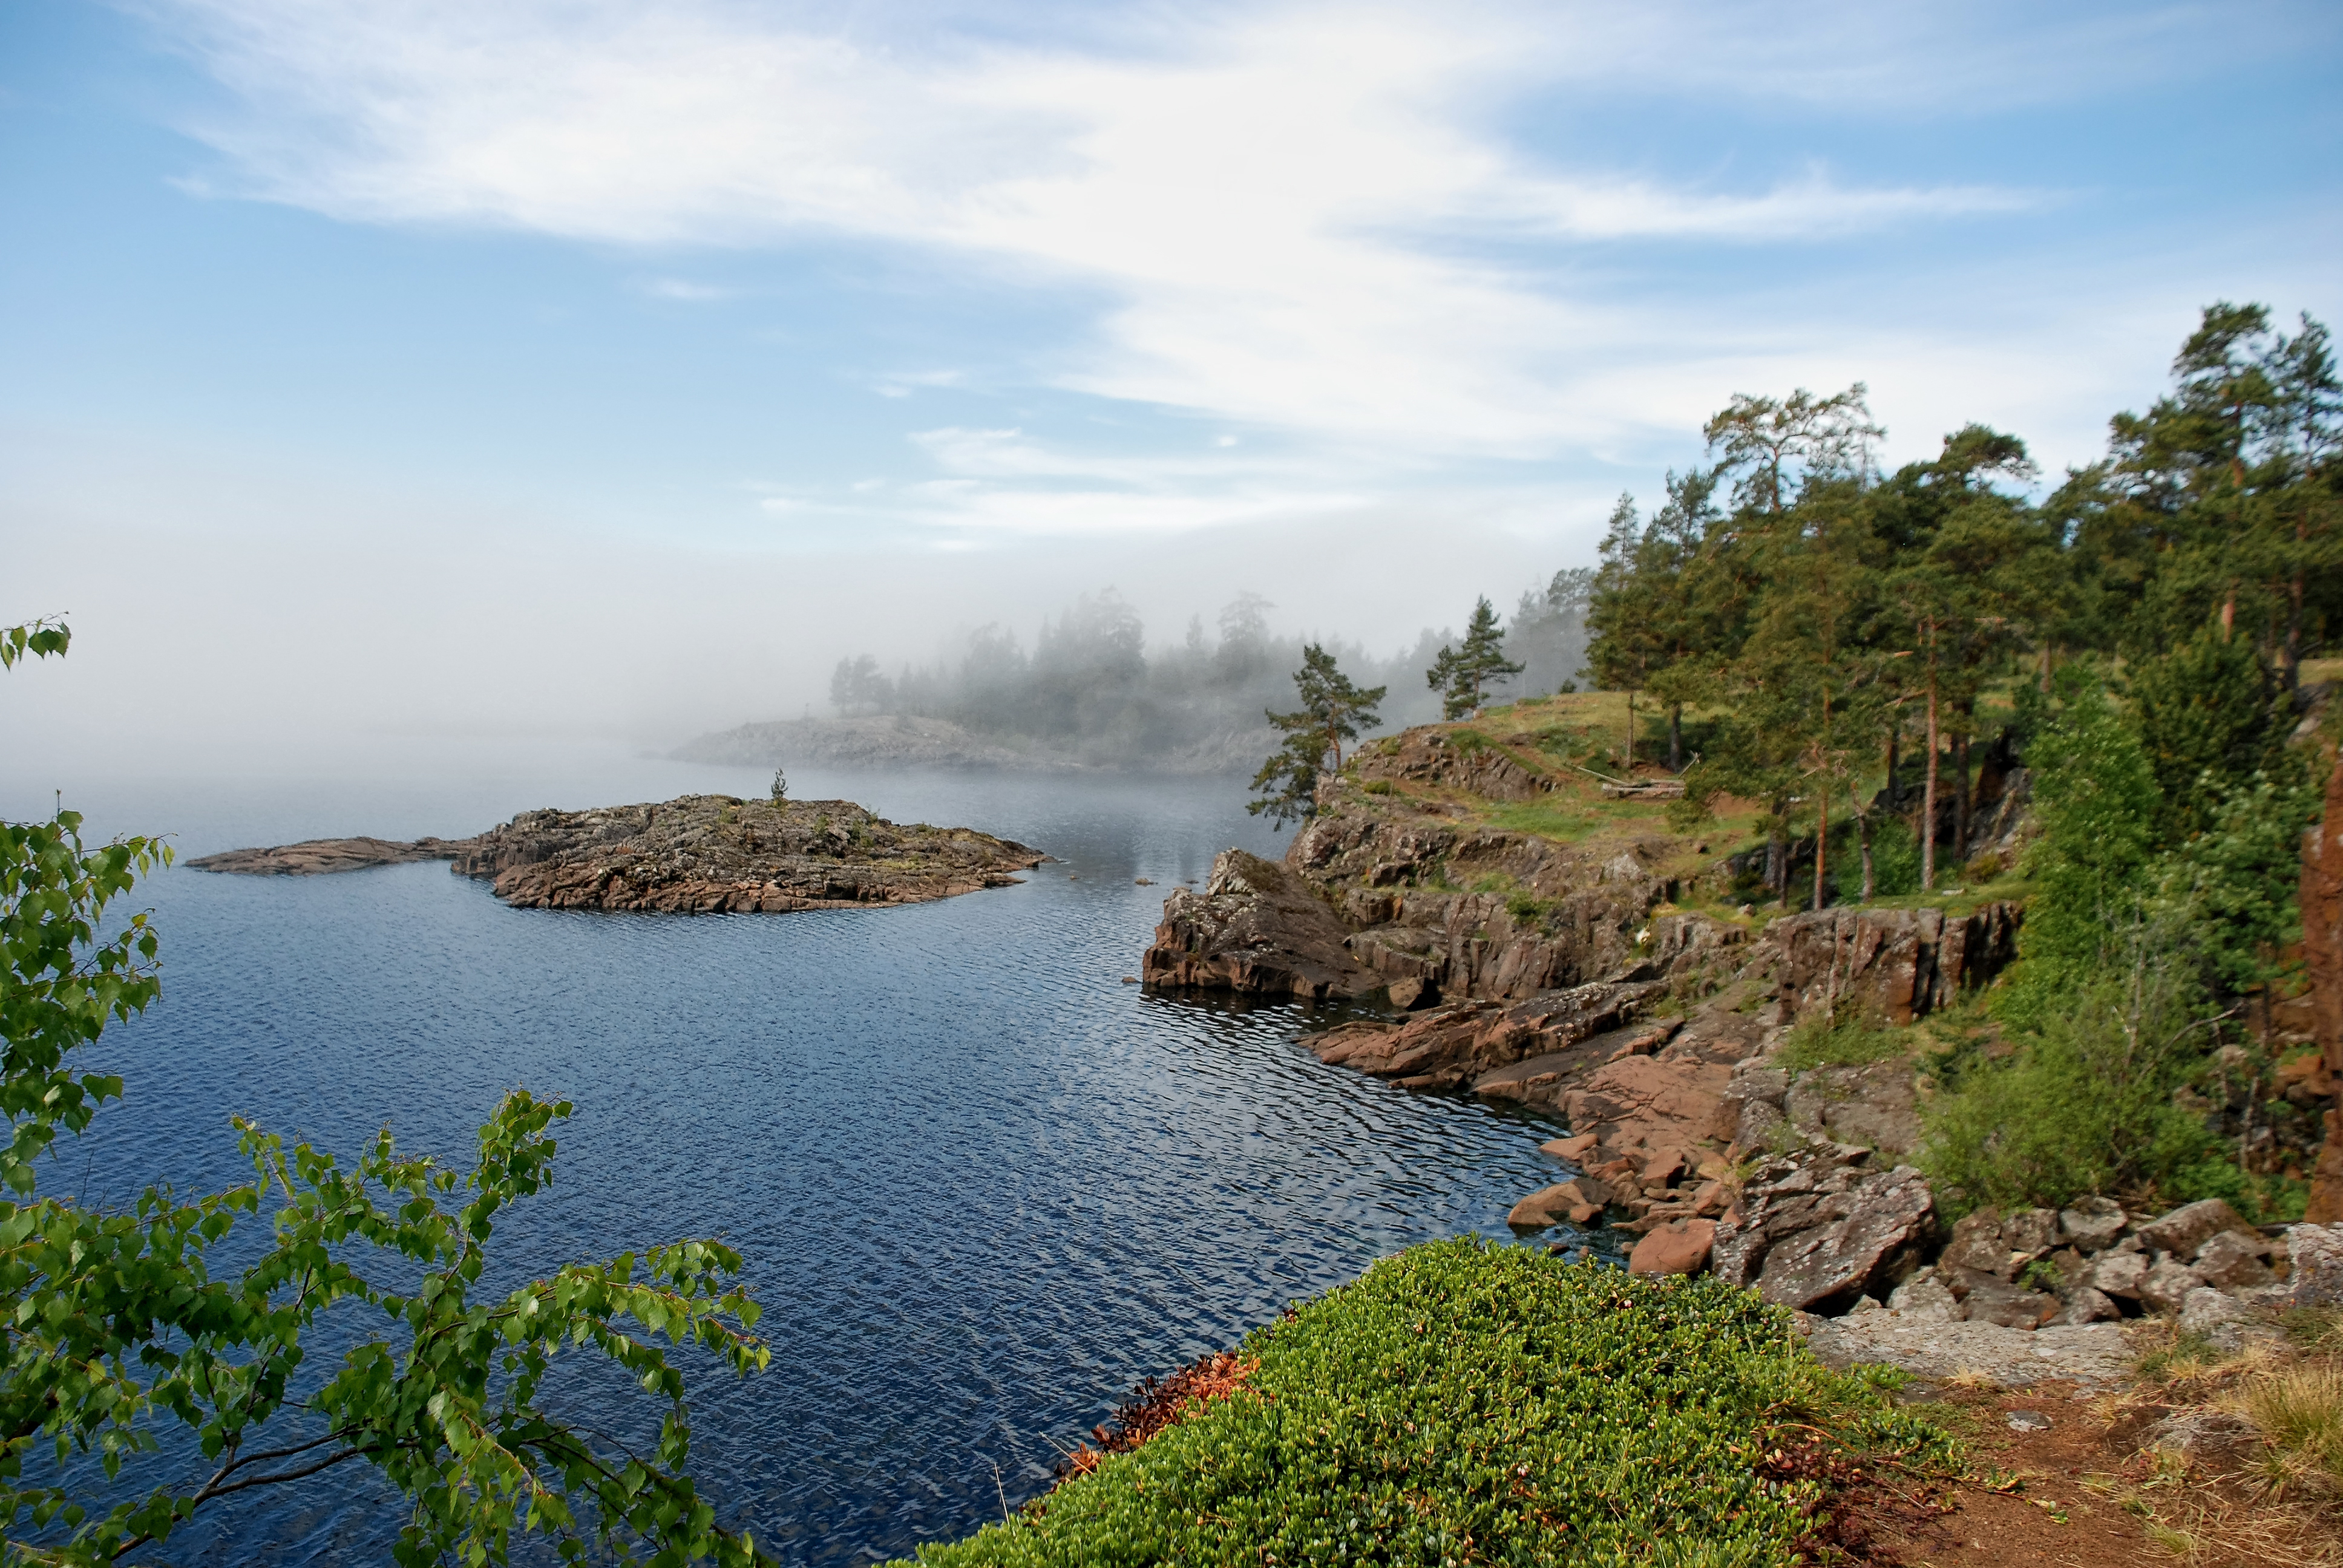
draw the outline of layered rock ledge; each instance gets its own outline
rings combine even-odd
[[[433,859],[449,859],[455,873],[491,881],[497,897],[514,907],[677,912],[771,912],[924,902],[1018,881],[1014,874],[1048,858],[1027,846],[964,828],[898,825],[844,800],[771,802],[704,794],[668,801],[579,811],[530,810],[470,839],[401,842],[369,839],[317,840],[270,849],[237,850],[189,861],[195,869],[250,874],[316,874]]]

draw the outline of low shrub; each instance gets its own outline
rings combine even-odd
[[[1920,889],[1921,847],[1912,825],[1901,816],[1882,816],[1873,827],[1872,842],[1875,897],[1885,898],[1916,894]]]
[[[1362,786],[1363,792],[1370,795],[1387,796],[1394,793],[1394,786],[1391,780],[1383,779],[1366,780]]]
[[[919,1561],[942,1568],[980,1564],[1336,1563],[1789,1564],[1811,1541],[1821,1489],[1800,1471],[1767,1467],[1817,1427],[1874,1463],[1899,1462],[1935,1469],[1958,1462],[1953,1440],[1859,1378],[1828,1372],[1806,1352],[1784,1311],[1710,1278],[1633,1279],[1615,1268],[1467,1238],[1412,1248],[1247,1337],[1239,1353],[1259,1363],[1242,1385],[1129,1452],[1112,1455],[1010,1520],[958,1543],[921,1548]]]
[[[2248,1180],[2222,1161],[2219,1141],[2199,1117],[2174,1101],[2175,1093],[2202,1064],[2212,1036],[2187,967],[2145,938],[2135,942],[2127,965],[2093,974],[2005,1059],[1973,1056],[1948,1071],[1948,1086],[1924,1108],[1926,1136],[1918,1161],[1936,1181],[1941,1202],[1954,1214],[1979,1205],[2059,1208],[2091,1193],[2147,1194],[2172,1203],[2217,1195],[2258,1210]]]
[[[1845,1015],[1834,1021],[1818,1013],[1811,1013],[1795,1022],[1775,1058],[1775,1064],[1795,1073],[1817,1068],[1861,1066],[1909,1055],[1913,1045],[1909,1034],[1860,1017]]]

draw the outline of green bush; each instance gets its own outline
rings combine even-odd
[[[1861,1066],[1909,1055],[1914,1046],[1909,1032],[1888,1028],[1870,1020],[1847,1015],[1834,1021],[1816,1012],[1797,1020],[1776,1056],[1775,1064],[1795,1073],[1820,1067]]]
[[[1466,1238],[1413,1248],[1248,1337],[1242,1352],[1260,1360],[1250,1385],[970,1540],[920,1550],[925,1564],[1352,1563],[1787,1564],[1796,1560],[1815,1494],[1810,1483],[1767,1480],[1758,1467],[1778,1434],[1793,1425],[1823,1426],[1874,1459],[1946,1466],[1958,1460],[1951,1440],[1859,1379],[1824,1370],[1792,1332],[1787,1312],[1709,1278],[1635,1279],[1604,1264],[1564,1264],[1538,1251]]]
[[[1875,896],[1882,898],[1906,895],[1919,891],[1921,858],[1918,839],[1910,823],[1899,816],[1886,816],[1874,826],[1872,850],[1875,872]]]
[[[2167,933],[2142,923],[2126,933],[2128,959],[2096,971],[2004,1060],[1972,1058],[1951,1075],[1951,1085],[1923,1108],[1927,1135],[1918,1161],[1936,1182],[1940,1203],[1954,1214],[1981,1205],[2058,1208],[2089,1193],[2149,1193],[2172,1203],[2210,1195],[2254,1201],[2246,1181],[2220,1161],[2220,1141],[2200,1118],[2175,1102],[2174,1096],[2204,1063],[2212,1025],[2192,972]]]

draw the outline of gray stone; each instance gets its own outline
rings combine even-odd
[[[2014,1212],[2005,1217],[2001,1226],[2004,1241],[2012,1252],[2023,1252],[2036,1258],[2047,1254],[2057,1243],[2059,1221],[2057,1212],[2047,1209],[2032,1209]]]
[[[2179,1315],[2179,1326],[2182,1332],[2202,1333],[2219,1324],[2241,1322],[2247,1317],[2247,1308],[2217,1288],[2204,1286],[2188,1291],[2183,1301]]]
[[[1755,1285],[1766,1301],[1806,1310],[1848,1302],[1864,1293],[1876,1294],[1905,1278],[1935,1232],[1933,1198],[1925,1177],[1908,1166],[1887,1172],[1866,1174],[1847,1191],[1825,1198],[1804,1217],[1808,1223],[1786,1235],[1771,1236]]]
[[[2148,1260],[2142,1252],[2117,1251],[2102,1254],[2095,1267],[2089,1283],[2098,1291],[2113,1297],[2133,1300],[2140,1298],[2148,1271]]]
[[[2258,1437],[2250,1422],[2239,1416],[2207,1405],[2177,1411],[2148,1429],[2142,1446],[2190,1457],[2254,1442]]]
[[[2047,1327],[2031,1332],[1983,1322],[1929,1322],[1889,1312],[1829,1319],[1801,1314],[1796,1322],[1819,1359],[1835,1369],[1875,1362],[1896,1366],[1925,1378],[1942,1381],[1961,1374],[1980,1375],[2004,1387],[2022,1387],[2047,1381],[2070,1380],[2095,1390],[2125,1386],[2132,1378],[2132,1359],[2122,1325],[2111,1322]]]
[[[2059,1222],[2061,1237],[2084,1252],[2097,1252],[2113,1244],[2121,1234],[2128,1220],[2123,1209],[2112,1200],[2096,1196],[2078,1200],[2073,1206],[2060,1211]]]
[[[2203,1337],[2213,1349],[2223,1354],[2235,1355],[2254,1342],[2276,1346],[2285,1336],[2244,1302],[2219,1290],[2207,1287],[2190,1291],[2183,1302],[2179,1321],[2180,1330]]]
[[[1737,1114],[1733,1141],[1735,1147],[1745,1153],[1768,1148],[1777,1141],[1777,1131],[1788,1127],[1787,1120],[1778,1105],[1763,1100],[1749,1100],[1742,1102]]]
[[[2209,1285],[2222,1289],[2256,1286],[2268,1282],[2272,1276],[2261,1261],[2259,1246],[2233,1231],[2220,1231],[2208,1238],[2198,1247],[2192,1265]]]
[[[2160,1312],[2177,1313],[2189,1292],[2205,1285],[2203,1279],[2193,1268],[2167,1258],[2148,1270],[2137,1294],[2143,1304]]]
[[[1914,1070],[1907,1061],[1896,1060],[1855,1067],[1827,1067],[1807,1070],[1789,1088],[1782,1104],[1793,1125],[1809,1135],[1903,1155],[1916,1146],[1921,1135]]]
[[[2122,1314],[2116,1302],[2105,1293],[2088,1286],[2081,1286],[2070,1292],[2064,1310],[2053,1320],[2053,1324],[2085,1324],[2119,1320]]]
[[[1989,1208],[1974,1211],[1957,1222],[1939,1261],[1944,1268],[1994,1275],[2006,1279],[2013,1273],[2009,1248],[2003,1238],[2000,1211]]]
[[[2290,1266],[2289,1303],[2299,1307],[2343,1304],[2343,1225],[2297,1224],[2288,1231],[2287,1244]]]
[[[1956,1322],[1965,1317],[1960,1302],[1931,1270],[1926,1270],[1896,1288],[1889,1296],[1887,1305],[1890,1310],[1916,1322]]]
[[[2219,1200],[2204,1200],[2175,1210],[2154,1221],[2139,1227],[2137,1233],[2146,1247],[2183,1258],[2193,1255],[2205,1240],[2220,1231],[2228,1231],[2257,1237],[2258,1233],[2227,1203]]]
[[[2055,1297],[2019,1287],[1988,1275],[1973,1275],[1962,1302],[1966,1321],[1996,1323],[2006,1327],[2031,1331],[2038,1328],[2058,1314],[2062,1306]]]

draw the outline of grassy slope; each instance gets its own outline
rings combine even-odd
[[[1600,780],[1581,769],[1618,776],[1626,718],[1624,696],[1612,691],[1554,696],[1493,708],[1480,719],[1436,727],[1503,749],[1523,765],[1556,781],[1553,794],[1527,802],[1489,802],[1449,789],[1407,789],[1409,793],[1462,807],[1470,821],[1598,850],[1605,840],[1671,839],[1674,848],[1654,868],[1660,875],[1693,879],[1713,865],[1719,855],[1759,846],[1756,806],[1729,798],[1719,800],[1713,817],[1692,830],[1674,829],[1665,804],[1603,799]],[[1876,897],[1876,908],[1936,908],[1959,916],[1996,900],[2023,901],[2030,890],[2014,868],[2003,869],[1984,881],[1970,878],[1941,845],[1938,891]],[[1638,710],[1638,777],[1665,777],[1651,764],[1662,752],[1649,729],[1654,715],[1644,708]],[[1734,919],[1736,900],[1715,889],[1687,887],[1683,908],[1700,908],[1721,918]],[[1853,844],[1834,844],[1835,876],[1843,881],[1838,902],[1855,902],[1855,853]],[[2006,703],[1989,696],[1980,713],[1988,729],[2006,720]],[[1757,924],[1773,918],[1780,910],[1760,896]],[[1845,829],[1845,800],[1835,801],[1834,829]],[[1805,890],[1802,883],[1792,890],[1799,908]]]
[[[1799,1422],[1823,1423],[1873,1452],[1947,1462],[1950,1441],[1860,1382],[1823,1370],[1790,1332],[1787,1313],[1708,1279],[1634,1279],[1608,1266],[1569,1265],[1534,1251],[1463,1239],[1413,1248],[1248,1337],[1242,1350],[1261,1362],[1250,1386],[1054,1492],[1041,1507],[959,1543],[922,1549],[926,1564],[1340,1563],[1772,1564],[1791,1563],[1808,1524],[1811,1487],[1765,1480],[1757,1471],[1776,1434]]]

